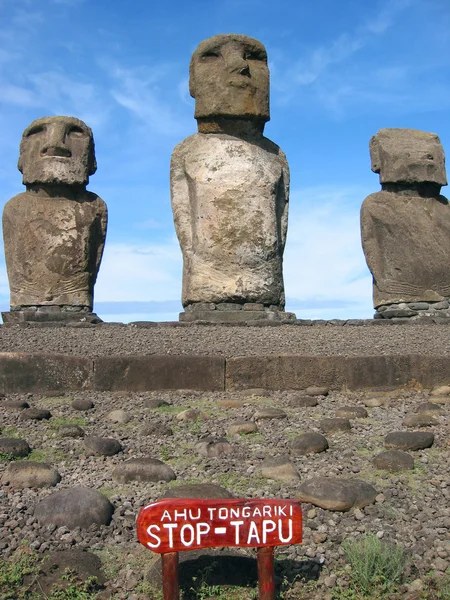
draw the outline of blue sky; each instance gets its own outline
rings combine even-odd
[[[169,166],[171,153],[176,143],[195,132],[194,103],[188,93],[188,67],[191,54],[201,40],[219,33],[243,33],[261,40],[267,48],[271,75],[271,118],[264,133],[285,151],[291,168],[290,218],[285,258],[286,307],[302,318],[367,318],[372,316],[371,280],[360,245],[359,210],[366,195],[379,190],[378,176],[371,172],[368,145],[371,136],[383,127],[408,127],[438,133],[445,150],[450,151],[450,0],[255,0],[149,0],[0,0],[0,209],[8,199],[24,189],[16,166],[21,133],[33,119],[48,115],[72,115],[83,119],[94,131],[98,169],[88,187],[106,201],[110,213],[105,253],[95,291],[95,309],[104,319],[121,321],[175,319],[180,308],[182,257],[175,234],[170,207]],[[0,309],[8,310],[9,294],[2,244],[0,251]]]

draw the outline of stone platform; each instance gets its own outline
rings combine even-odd
[[[301,390],[311,386],[325,386],[329,389],[342,390],[378,389],[412,386],[430,387],[450,383],[450,352],[447,326],[433,324],[419,325],[402,321],[395,325],[390,319],[385,326],[373,326],[381,321],[307,322],[286,325],[281,323],[220,325],[187,323],[98,324],[60,323],[24,323],[0,326],[0,393],[61,392],[72,390],[121,391],[140,391],[182,389],[220,391],[259,388],[274,390]]]
[[[83,311],[63,311],[56,307],[46,307],[33,310],[16,310],[1,313],[3,323],[8,324],[31,323],[86,323],[97,324],[103,322],[95,313]],[[53,308],[57,310],[49,310]]]

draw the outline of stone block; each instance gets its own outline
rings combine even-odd
[[[0,356],[0,393],[16,393],[75,390],[91,389],[93,370],[93,360],[87,357],[53,354],[48,354],[13,352],[2,352]]]
[[[195,356],[181,355],[175,356],[155,355],[147,356],[122,356],[100,357],[95,359],[93,385],[95,390],[114,391],[126,390],[131,391],[142,391],[172,389],[189,389],[219,391],[224,389],[225,358],[215,356]]]

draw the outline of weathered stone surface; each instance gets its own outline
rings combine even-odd
[[[311,396],[327,396],[329,392],[328,388],[327,387],[319,386],[308,386],[304,391],[305,394]]]
[[[368,414],[364,407],[358,406],[348,406],[337,409],[335,415],[339,418],[346,418],[350,419],[355,418],[367,418]]]
[[[122,409],[117,409],[112,411],[111,411],[106,415],[106,419],[113,422],[113,423],[124,424],[128,423],[131,419],[132,418],[131,414],[126,411]]]
[[[225,408],[240,408],[245,405],[243,400],[241,400],[232,398],[230,399],[219,399],[218,403],[218,406]]]
[[[198,303],[261,304],[266,307],[275,306],[282,309],[284,305],[284,289],[282,273],[282,257],[286,238],[289,185],[289,173],[286,159],[280,148],[262,135],[265,123],[269,118],[269,74],[265,49],[260,42],[242,35],[219,35],[202,42],[193,55],[190,68],[190,91],[196,102],[195,117],[198,121],[199,132],[180,143],[173,152],[171,166],[171,186],[172,206],[177,234],[183,254],[183,306]],[[264,315],[263,311],[234,310],[233,318],[246,320],[251,315]]]
[[[171,481],[176,479],[176,475],[170,467],[160,460],[149,457],[142,457],[128,460],[118,465],[114,470],[112,474],[113,479],[120,483],[127,483],[131,481],[149,482],[166,481]]]
[[[375,308],[381,305],[406,302],[439,302],[450,296],[450,208],[446,199],[439,194],[441,185],[446,185],[444,152],[437,135],[409,129],[382,129],[372,139],[370,144],[372,170],[380,174],[382,191],[368,196],[362,205],[361,214],[362,243],[368,266],[373,276],[373,296]],[[386,311],[381,315],[386,318]]]
[[[214,323],[243,323],[256,321],[257,322],[295,321],[295,313],[280,311],[261,311],[231,310],[215,310],[213,311],[191,311],[180,313],[179,317],[180,321],[191,322],[200,321]]]
[[[157,422],[148,423],[143,426],[140,431],[140,436],[156,435],[161,437],[173,435],[173,431],[170,427],[163,423]]]
[[[74,487],[54,493],[42,500],[36,505],[34,513],[41,525],[56,524],[58,527],[65,526],[70,529],[78,527],[82,529],[87,529],[91,524],[104,525],[109,525],[114,511],[114,507],[107,498],[98,491],[82,487]]]
[[[289,445],[291,453],[296,456],[322,452],[328,449],[328,440],[322,435],[315,432],[307,432],[297,436],[291,441]]]
[[[58,431],[61,437],[69,437],[73,438],[84,437],[85,433],[83,429],[79,425],[75,424],[66,424],[60,426]]]
[[[429,416],[433,416],[437,417],[442,415],[446,412],[438,405],[429,402],[421,404],[417,408],[417,413],[421,414],[425,414]]]
[[[6,454],[18,458],[22,458],[27,456],[32,451],[27,441],[22,439],[16,438],[0,438],[0,453]]]
[[[0,390],[7,393],[24,393],[28,392],[77,390],[89,388],[91,384],[93,360],[83,357],[58,354],[48,354],[17,352],[2,352],[0,356]]]
[[[384,443],[385,447],[389,449],[405,450],[419,450],[431,447],[434,442],[434,434],[430,432],[423,432],[419,431],[409,432],[398,431],[389,433],[385,438]]]
[[[71,406],[74,410],[83,411],[89,410],[93,408],[94,404],[90,399],[86,398],[79,398],[72,401]]]
[[[249,434],[253,433],[257,431],[257,424],[252,421],[247,421],[241,420],[243,421],[237,421],[229,425],[227,432],[229,435],[244,434]]]
[[[142,356],[100,357],[95,360],[94,373],[94,386],[96,390],[115,391],[125,390],[134,391],[143,391],[167,389],[190,389],[219,391],[224,389],[224,381],[225,361],[223,357],[213,356],[197,356],[193,355],[185,356],[149,355],[151,356]]]
[[[86,436],[84,439],[84,444],[86,451],[87,455],[108,456],[112,456],[122,451],[122,446],[119,441],[111,438],[106,438],[95,436]]]
[[[196,443],[195,448],[200,455],[210,457],[217,457],[226,454],[232,454],[233,448],[226,438],[217,438],[209,437],[204,439],[203,439]]]
[[[387,402],[386,398],[381,396],[379,397],[371,397],[365,398],[364,397],[363,402],[366,407],[373,408],[378,407],[385,406]]]
[[[434,404],[449,404],[450,402],[450,395],[445,395],[447,396],[431,396],[430,398],[430,402]]]
[[[405,452],[397,450],[391,450],[389,451],[381,452],[374,457],[372,461],[373,465],[378,469],[382,470],[386,470],[390,472],[395,472],[407,470],[412,470],[414,467],[414,460],[412,456]]]
[[[273,407],[263,407],[256,411],[253,417],[256,420],[260,420],[281,419],[288,417],[284,410]]]
[[[192,421],[196,421],[198,420],[205,421],[209,419],[208,415],[204,412],[197,409],[191,408],[192,409],[187,409],[180,412],[176,415],[176,419],[183,422]]]
[[[2,485],[8,484],[16,488],[33,488],[52,487],[61,481],[61,477],[57,470],[45,463],[26,461],[21,462],[14,462],[9,464],[2,478]]]
[[[299,480],[300,476],[296,468],[287,455],[274,456],[276,457],[269,456],[264,459],[260,470],[261,476],[271,479],[285,481]]]
[[[147,398],[144,402],[144,406],[145,408],[154,409],[163,406],[169,406],[169,403],[164,400],[160,398]]]
[[[161,496],[161,499],[170,498],[195,498],[199,499],[218,498],[232,498],[233,494],[224,488],[215,484],[209,483],[202,483],[198,484],[184,484],[171,487]]]
[[[92,311],[94,285],[100,264],[106,233],[107,211],[105,203],[96,195],[85,190],[90,176],[96,169],[92,131],[81,121],[72,117],[46,117],[35,121],[24,131],[21,143],[19,165],[27,191],[11,199],[5,206],[3,214],[3,232],[6,262],[11,294],[11,308],[20,310],[29,307],[51,306],[68,308],[79,307]]]
[[[375,500],[377,492],[371,485],[359,480],[348,480],[336,478],[321,477],[306,481],[300,485],[297,498],[302,502],[307,502],[325,509],[335,511],[348,511],[351,507],[360,508],[372,504]]]
[[[263,388],[249,388],[241,391],[241,395],[244,397],[270,397],[271,395],[271,391],[267,389]]]
[[[54,552],[46,556],[42,564],[40,564],[38,575],[34,577],[30,590],[35,593],[37,597],[43,594],[50,596],[55,589],[64,590],[71,585],[71,578],[66,577],[69,570],[75,580],[84,582],[89,579],[90,583],[89,588],[91,592],[102,588],[105,581],[105,577],[101,570],[101,561],[99,557],[92,553],[81,550],[74,549],[72,550],[63,550]]]
[[[320,421],[319,425],[323,432],[327,433],[331,433],[339,431],[351,431],[351,426],[350,422],[348,418],[339,418],[325,418]]]
[[[432,389],[431,393],[430,391],[431,396],[443,396],[450,395],[450,386],[448,385],[441,385],[443,386],[438,386]]]
[[[292,394],[289,398],[288,405],[295,408],[296,407],[300,408],[313,407],[317,406],[319,403],[317,396],[312,396],[303,394],[302,392],[298,394]]]
[[[47,420],[51,418],[51,412],[45,409],[35,408],[28,408],[22,410],[19,416],[19,420]]]
[[[431,416],[422,412],[417,413],[407,414],[401,424],[407,427],[426,427],[435,426],[439,424],[438,420]]]
[[[6,408],[10,410],[22,410],[26,408],[29,408],[29,403],[23,400],[7,399],[2,399],[0,405],[2,408]]]

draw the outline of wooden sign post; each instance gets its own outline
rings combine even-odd
[[[165,499],[142,508],[137,519],[137,534],[139,542],[152,551],[162,554],[162,568],[164,600],[179,600],[178,569],[178,552],[216,547],[238,547],[257,548],[259,600],[273,600],[275,595],[274,576],[274,547],[302,543],[302,514],[300,505],[296,502],[287,500],[239,499]]]

